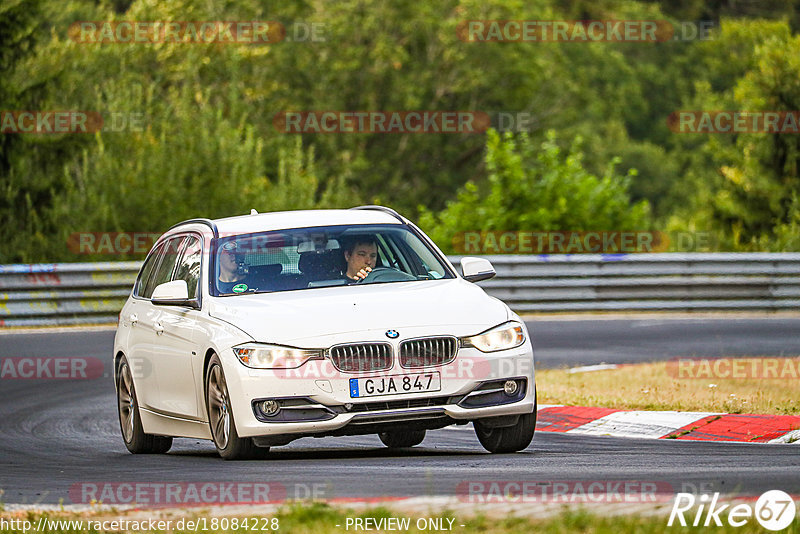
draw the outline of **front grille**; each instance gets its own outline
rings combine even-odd
[[[457,340],[452,337],[432,337],[430,338],[422,338],[405,341],[400,344],[400,362],[402,367],[410,368],[436,366],[444,365],[454,360],[457,350]]]
[[[334,366],[341,372],[363,372],[383,370],[391,368],[392,364],[392,353],[391,346],[386,343],[364,343],[360,344],[351,344],[334,346],[330,350],[330,358]]]

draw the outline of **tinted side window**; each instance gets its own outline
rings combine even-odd
[[[134,295],[139,296],[143,296],[143,293],[148,281],[152,274],[155,267],[157,266],[163,250],[163,245],[161,245],[147,257],[140,271],[134,291]]]
[[[180,259],[174,279],[186,281],[188,290],[188,298],[192,299],[196,297],[197,293],[201,269],[201,263],[202,253],[201,241],[196,237],[192,236],[187,238],[188,242]]]
[[[161,261],[153,274],[149,279],[141,296],[145,298],[150,298],[155,288],[161,284],[170,281],[178,258],[178,254],[185,237],[177,237],[169,240],[165,243],[160,255]]]

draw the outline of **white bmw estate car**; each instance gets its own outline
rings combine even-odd
[[[374,434],[388,447],[412,447],[422,442],[427,430],[472,423],[481,445],[493,453],[525,450],[533,439],[537,408],[532,346],[524,322],[502,302],[488,295],[473,282],[495,276],[493,266],[483,258],[462,258],[460,274],[421,229],[391,209],[376,205],[350,209],[265,213],[214,220],[196,219],[177,224],[159,238],[144,262],[129,298],[120,313],[113,354],[120,426],[124,443],[131,453],[163,453],[170,449],[173,437],[212,439],[222,458],[250,459],[298,438]]]

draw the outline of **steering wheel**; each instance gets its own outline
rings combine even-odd
[[[398,269],[387,267],[376,267],[369,272],[366,277],[356,283],[361,283],[367,281],[371,283],[374,282],[384,282],[407,281],[416,280],[415,276],[406,273]]]

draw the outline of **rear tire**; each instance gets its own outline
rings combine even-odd
[[[127,449],[134,454],[155,454],[166,453],[172,446],[172,437],[161,436],[146,434],[143,429],[139,412],[139,407],[131,372],[126,358],[123,356],[120,361],[117,373],[117,403],[121,434]]]
[[[221,363],[216,353],[211,358],[206,376],[206,405],[211,435],[219,455],[226,460],[245,460],[263,457],[270,449],[257,447],[252,439],[240,437],[237,432],[233,415],[230,405],[229,395]]]
[[[396,431],[379,433],[378,435],[383,444],[390,448],[403,448],[412,447],[420,444],[424,439],[426,434],[426,430],[419,430],[415,431]]]
[[[479,420],[474,422],[475,431],[479,441],[486,450],[492,453],[509,453],[522,451],[530,445],[533,439],[537,417],[537,403],[535,402],[533,413],[521,415],[518,421],[515,425],[509,427],[495,428],[490,428],[481,424]]]

